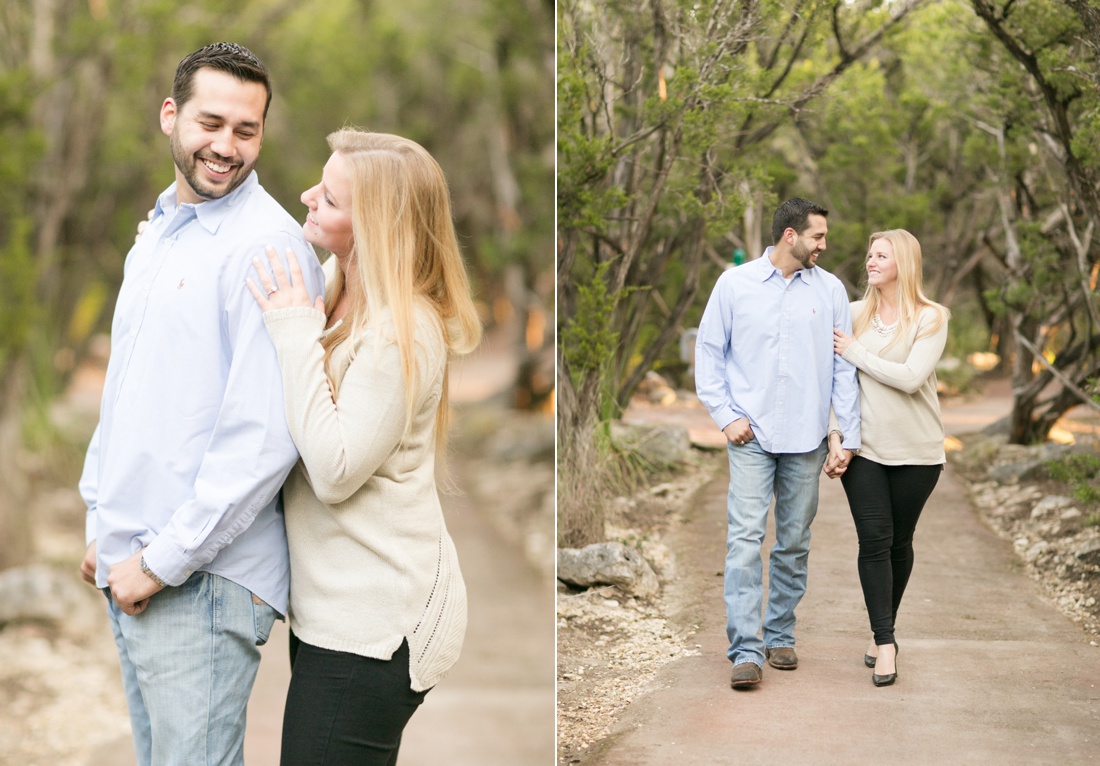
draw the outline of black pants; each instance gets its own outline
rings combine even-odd
[[[291,632],[290,647],[292,673],[283,720],[281,766],[393,766],[396,762],[403,729],[427,694],[410,689],[409,648],[405,641],[389,661],[319,648],[303,642]]]
[[[913,567],[913,536],[919,516],[943,469],[942,465],[918,465],[886,466],[856,455],[851,462],[842,480],[856,528],[859,543],[858,570],[876,646],[894,642],[894,627],[898,609]]]

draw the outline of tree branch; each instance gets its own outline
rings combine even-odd
[[[1074,393],[1080,401],[1091,409],[1100,412],[1100,403],[1095,402],[1092,397],[1081,389],[1063,373],[1048,362],[1038,348],[1022,334],[1016,331],[1015,335],[1016,341],[1029,350],[1033,356],[1052,375],[1068,389]]]

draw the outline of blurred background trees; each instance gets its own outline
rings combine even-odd
[[[207,43],[231,39],[252,48],[271,70],[274,92],[259,169],[262,184],[296,217],[303,213],[298,194],[316,181],[328,154],[324,136],[345,125],[398,133],[420,142],[441,162],[450,182],[460,238],[491,333],[517,357],[520,373],[513,396],[518,406],[539,407],[552,400],[553,286],[553,3],[542,0],[247,0],[230,5],[212,0],[182,4],[166,0],[6,0],[0,8],[0,568],[17,562],[27,547],[26,496],[36,472],[77,469],[88,431],[50,421],[50,405],[89,358],[102,353],[96,342],[107,330],[135,226],[173,177],[166,137],[159,132],[158,113],[180,58]]]
[[[829,247],[820,264],[860,293],[868,234],[899,226],[913,231],[924,247],[926,290],[954,311],[948,355],[993,351],[1012,380],[1015,402],[1009,436],[1015,444],[1041,441],[1062,413],[1081,402],[1094,407],[1100,375],[1100,311],[1096,291],[1100,252],[1095,240],[1100,177],[1100,16],[1090,2],[951,0],[837,0],[588,2],[561,0],[559,13],[559,407],[559,543],[578,545],[599,534],[597,487],[608,449],[605,424],[621,412],[647,369],[682,374],[678,337],[697,323],[714,280],[736,258],[757,258],[768,243],[771,215],[778,201],[804,196],[831,209]]]

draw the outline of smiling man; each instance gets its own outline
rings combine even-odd
[[[106,592],[140,766],[185,766],[196,763],[242,764],[246,705],[258,668],[259,650],[277,616],[285,613],[288,593],[288,556],[279,490],[298,456],[286,426],[278,360],[245,281],[267,246],[296,252],[310,295],[317,296],[323,282],[317,259],[298,225],[260,185],[255,171],[271,92],[267,70],[249,50],[232,43],[216,43],[187,56],[178,66],[171,96],[161,104],[160,127],[170,139],[176,181],[159,196],[150,222],[129,252],[112,325],[112,345],[98,426],[90,444],[79,488],[87,504],[87,552],[81,568],[84,578]]]
[[[832,352],[833,327],[850,328],[852,323],[846,290],[838,278],[815,265],[826,248],[827,209],[796,197],[779,205],[772,220],[773,245],[758,259],[728,270],[718,279],[701,320],[696,343],[696,383],[698,395],[727,439],[730,479],[724,597],[727,614],[728,657],[733,664],[731,686],[736,689],[751,688],[761,681],[764,661],[776,669],[793,670],[799,665],[795,649],[795,609],[806,590],[811,523],[817,510],[819,474],[826,458],[830,405],[836,413],[843,438],[829,462],[846,465],[860,445],[860,416],[855,366]],[[768,607],[761,627],[763,593],[761,549],[773,496],[776,542],[770,553]]]

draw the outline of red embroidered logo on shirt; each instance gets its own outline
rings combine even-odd
[[[185,278],[181,278],[181,279],[178,286],[177,285],[177,289],[182,289],[184,286]]]

